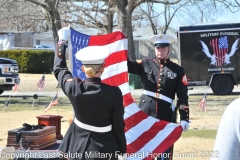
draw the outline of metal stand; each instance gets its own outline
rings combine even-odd
[[[23,143],[25,142],[21,140],[23,139],[21,138],[19,142],[19,144],[20,146],[18,150],[23,150],[21,151],[28,152],[30,149],[30,147],[27,149],[24,148],[22,144]]]

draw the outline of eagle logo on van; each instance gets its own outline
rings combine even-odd
[[[231,48],[231,50],[229,54],[228,51],[228,41],[227,36],[223,36],[223,37],[211,39],[210,44],[213,49],[214,54],[211,54],[207,46],[203,41],[199,40],[202,46],[202,50],[205,54],[207,57],[211,59],[210,65],[213,65],[218,67],[222,67],[222,65],[226,65],[231,64],[230,57],[232,57],[234,55],[238,48],[238,42],[240,38],[237,39],[233,44]]]

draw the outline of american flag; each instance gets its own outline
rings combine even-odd
[[[215,38],[210,41],[210,45],[212,46],[214,54],[215,54],[217,62],[216,63],[217,66],[220,67],[222,66],[224,62],[224,58],[226,54],[227,52],[228,54],[228,41],[227,36],[223,36],[219,38]]]
[[[70,29],[70,49],[70,53],[72,50],[72,71],[74,77],[78,77],[84,80],[86,75],[80,70],[81,63],[75,57],[76,52],[81,49],[87,46],[104,46],[108,48],[110,52],[110,56],[106,60],[105,69],[103,74],[101,78],[104,84],[105,83],[113,86],[117,86],[121,89],[124,102],[125,113],[124,114],[125,128],[125,132],[127,143],[127,151],[128,159],[140,160],[145,159],[143,160],[151,159],[157,155],[164,152],[180,138],[182,132],[182,128],[180,125],[160,120],[149,116],[142,111],[140,109],[135,102],[131,95],[128,79],[127,58],[127,51],[128,45],[127,39],[122,32],[118,31],[109,34],[103,35],[93,35],[91,36],[80,33],[71,28]]]
[[[201,100],[198,106],[200,108],[205,111],[206,111],[206,93],[205,93],[203,98]]]
[[[16,82],[15,84],[12,88],[13,93],[13,97],[16,93],[18,88],[18,84]]]
[[[39,91],[44,89],[45,78],[45,74],[43,74],[44,75],[40,78],[42,79],[39,79],[38,83],[37,81],[37,86]]]
[[[51,107],[52,106],[59,104],[58,103],[58,94],[56,94],[49,104],[44,111],[45,112],[47,112]]]

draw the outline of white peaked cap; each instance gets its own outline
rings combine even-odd
[[[64,27],[58,31],[59,40],[63,40],[67,41],[70,36],[70,26],[66,27]]]
[[[89,46],[87,47],[86,47],[80,50],[76,53],[76,58],[82,62],[82,64],[103,64],[105,60],[109,55],[110,53],[108,49],[109,48],[107,48],[103,46]]]
[[[175,40],[172,36],[164,34],[160,34],[162,35],[155,35],[149,38],[150,42],[154,43],[155,44],[166,44],[164,45],[170,44],[174,42],[175,42]]]

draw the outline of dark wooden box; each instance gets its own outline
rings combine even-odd
[[[23,142],[22,145],[25,149],[28,149],[30,147],[31,150],[40,150],[55,144],[57,143],[56,134],[56,127],[54,126],[47,126],[42,129],[31,130],[25,131],[21,131],[21,137]],[[8,132],[7,145],[5,146],[9,147],[12,146],[16,148],[14,149],[19,149],[20,145],[20,143],[16,143],[16,132],[20,130],[22,128],[15,128],[17,129],[9,130]]]

